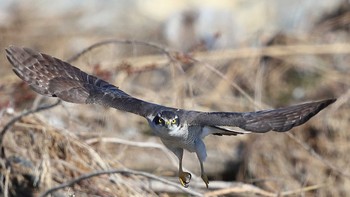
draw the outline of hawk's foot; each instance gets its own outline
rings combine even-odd
[[[181,185],[185,187],[186,188],[188,187],[191,179],[191,174],[187,172],[182,171],[180,172],[179,173],[179,178]]]

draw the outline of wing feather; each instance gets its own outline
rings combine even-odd
[[[271,131],[284,132],[304,123],[326,107],[336,101],[336,99],[321,100],[323,101],[311,102],[292,106],[271,110],[265,110],[253,112],[238,113],[234,112],[201,112],[192,112],[194,117],[190,124],[197,125],[210,126],[214,126],[218,127],[222,126],[237,127],[248,131],[260,133]]]
[[[98,104],[115,108],[140,115],[146,117],[151,114],[156,110],[162,108],[163,106],[147,102],[133,97],[111,84],[94,76],[88,74],[66,62],[42,53],[39,53],[27,48],[22,48],[11,46],[6,50],[7,58],[13,67],[13,71],[24,81],[28,83],[33,90],[43,95],[57,97],[65,101],[75,103]]]
[[[29,84],[32,89],[42,95],[58,97],[67,102],[93,104],[98,104],[137,114],[146,117],[155,113],[161,110],[176,110],[181,119],[182,123],[186,122],[190,125],[197,125],[213,127],[222,131],[218,134],[232,135],[241,134],[242,132],[225,128],[225,126],[232,127],[238,127],[247,131],[258,132],[276,131],[281,132],[287,131],[294,127],[304,123],[323,109],[335,101],[337,99],[330,99],[316,102],[312,102],[278,109],[253,112],[240,113],[236,112],[207,112],[189,111],[171,108],[151,103],[132,97],[117,87],[105,81],[84,72],[68,63],[45,54],[36,52],[30,49],[12,46],[6,49],[7,58],[13,67],[13,71],[23,80]]]

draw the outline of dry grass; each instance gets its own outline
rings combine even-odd
[[[185,167],[192,171],[195,177],[188,192],[198,192],[202,195],[213,196],[234,193],[241,195],[276,196],[344,196],[350,192],[349,145],[350,111],[350,67],[348,63],[350,51],[350,37],[341,30],[322,27],[323,33],[319,32],[299,38],[274,35],[260,47],[197,52],[187,55],[171,51],[167,55],[152,47],[133,44],[120,44],[104,45],[81,56],[73,64],[86,71],[100,76],[136,97],[170,106],[207,111],[248,111],[282,106],[305,101],[336,97],[338,101],[304,125],[292,130],[292,136],[273,132],[261,135],[248,135],[240,137],[208,137],[206,141],[208,152],[208,159],[205,165],[211,179],[209,192],[203,188],[204,184],[198,178],[199,168],[194,155],[185,154]],[[88,106],[63,103],[55,108],[25,117],[13,125],[4,136],[3,144],[6,157],[1,159],[1,189],[5,196],[35,196],[52,187],[91,172],[112,169],[130,169],[148,172],[176,183],[176,160],[161,146],[158,138],[152,136],[146,121],[135,115],[96,106]],[[185,195],[189,194],[158,180],[130,172],[94,177],[57,191],[63,196],[158,196]],[[71,39],[80,37],[79,33],[56,34],[50,35],[56,27],[48,27],[46,32],[35,31],[44,27],[46,23],[34,21],[30,23],[19,16],[16,24],[0,30],[4,39],[0,43],[1,49],[10,44],[29,46],[62,59],[66,59],[77,52],[68,47]],[[11,72],[9,64],[1,54],[0,95],[0,128],[4,127],[14,116],[27,108],[31,108],[36,95]],[[82,36],[92,44],[104,37],[88,32]],[[335,43],[328,37],[341,37],[343,41]],[[238,181],[246,184],[229,184],[221,180]],[[36,99],[39,104],[52,101]]]

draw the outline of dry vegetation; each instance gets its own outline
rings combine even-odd
[[[151,133],[146,121],[135,115],[97,106],[89,106],[61,103],[49,109],[25,116],[17,121],[3,134],[0,164],[1,172],[0,190],[3,196],[37,196],[51,188],[91,173],[117,169],[116,173],[97,176],[82,180],[56,191],[53,196],[173,196],[200,195],[214,196],[227,194],[243,196],[344,196],[350,192],[350,131],[350,70],[349,61],[350,57],[349,10],[339,10],[331,15],[325,16],[308,36],[298,37],[282,35],[272,35],[263,41],[260,48],[245,48],[214,51],[195,51],[185,54],[162,47],[155,46],[147,41],[132,43],[119,42],[102,45],[88,51],[74,60],[70,59],[75,66],[115,84],[128,93],[142,99],[170,106],[207,111],[248,111],[284,106],[306,101],[337,97],[338,101],[304,125],[296,128],[287,134],[270,132],[262,135],[255,134],[236,137],[225,137],[211,136],[206,138],[208,157],[205,166],[211,180],[208,191],[198,177],[199,167],[194,154],[185,154],[185,167],[193,172],[194,177],[189,188],[182,190],[176,178],[177,161]],[[5,59],[3,49],[10,44],[27,46],[63,59],[69,59],[70,55],[78,52],[69,48],[71,38],[83,36],[91,45],[106,38],[89,31],[83,35],[73,32],[55,32],[56,25],[47,26],[43,21],[30,20],[19,14],[13,24],[1,28],[0,117],[0,127],[1,131],[14,118],[27,110],[54,103],[55,99],[40,98],[11,72],[9,63]]]

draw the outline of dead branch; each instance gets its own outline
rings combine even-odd
[[[93,44],[88,47],[84,49],[80,52],[74,55],[67,60],[67,62],[71,62],[69,63],[76,61],[79,57],[88,52],[96,48],[100,47],[104,45],[111,44],[124,44],[139,45],[148,46],[157,49],[168,56],[170,59],[170,52],[166,49],[163,47],[159,45],[154,43],[141,41],[133,40],[123,40],[111,39],[109,40],[101,41]]]
[[[217,190],[210,192],[205,193],[204,197],[220,196],[230,194],[236,194],[241,193],[239,194],[246,193],[255,194],[268,197],[274,197],[278,196],[277,194],[263,190],[255,186],[248,184],[241,183],[237,183],[230,187],[222,189]]]
[[[1,150],[0,157],[4,158],[5,157],[3,148],[2,143],[3,142],[3,138],[7,130],[15,123],[22,118],[28,115],[35,113],[52,108],[60,104],[61,102],[61,100],[57,100],[55,103],[48,105],[40,106],[34,109],[33,109],[23,112],[10,120],[4,127],[1,131],[0,134],[0,148]]]
[[[313,149],[307,144],[303,142],[292,134],[290,133],[286,133],[288,137],[289,137],[295,141],[296,142],[311,155],[315,158],[322,162],[325,165],[334,171],[340,174],[349,179],[350,179],[350,174],[345,172],[344,171],[344,170],[339,168],[334,165],[329,161],[323,158],[322,156],[315,152],[315,150]]]
[[[134,146],[144,148],[153,148],[158,149],[165,153],[173,165],[177,167],[178,164],[176,159],[174,158],[172,154],[164,145],[155,143],[147,142],[140,142],[130,141],[122,139],[110,137],[106,138],[95,138],[87,139],[85,142],[90,145],[91,144],[99,143],[100,142],[115,143],[122,144],[130,146]]]
[[[224,189],[219,189],[214,191],[208,192],[204,194],[205,197],[220,196],[231,194],[240,194],[244,193],[255,194],[260,196],[271,197],[286,196],[300,194],[301,192],[305,192],[315,190],[325,186],[326,185],[316,185],[305,187],[299,189],[277,193],[269,192],[265,190],[259,188],[253,185],[241,183],[234,183],[236,184],[231,184],[231,186],[226,186],[222,188]]]
[[[44,193],[40,195],[40,197],[44,197],[50,194],[51,193],[63,188],[71,186],[83,180],[91,178],[95,176],[99,176],[100,175],[117,173],[129,175],[137,175],[142,176],[162,182],[177,188],[185,193],[190,194],[196,196],[201,196],[203,195],[197,192],[183,187],[179,184],[178,183],[174,183],[165,179],[149,173],[125,169],[111,169],[113,170],[99,171],[88,174],[85,174],[81,176],[70,181],[64,183],[45,191]]]

